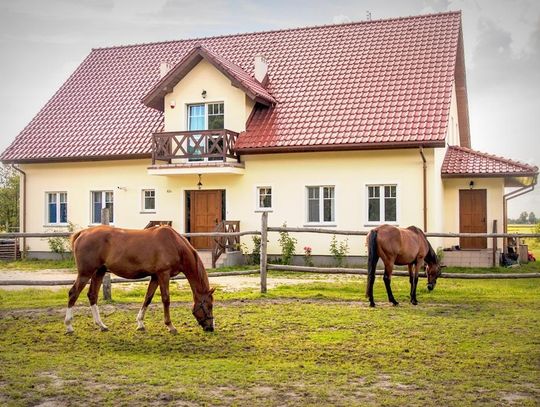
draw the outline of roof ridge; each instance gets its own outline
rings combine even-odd
[[[538,167],[519,161],[488,153],[461,146],[448,146],[451,148],[455,148],[460,149],[473,154],[481,156],[499,161],[505,163],[523,167],[527,167],[527,169],[538,169]]]
[[[262,34],[308,30],[322,29],[332,27],[340,27],[358,25],[395,21],[410,19],[420,19],[448,15],[461,15],[461,10],[455,10],[453,11],[407,16],[383,18],[384,19],[370,20],[354,21],[343,23],[321,24],[310,26],[297,27],[258,31],[254,31],[242,33],[226,34],[214,36],[199,37],[173,40],[169,40],[144,43],[128,44],[104,47],[98,47],[90,49],[94,51],[110,50],[112,49],[141,47],[175,43],[190,42],[194,41],[197,42],[213,39],[239,37]]]

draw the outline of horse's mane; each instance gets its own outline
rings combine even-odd
[[[185,244],[187,249],[191,252],[195,259],[197,266],[197,271],[200,281],[208,281],[207,275],[204,272],[205,269],[198,253],[191,245],[188,240],[173,228],[167,225],[157,226],[160,227],[164,227],[172,231],[175,236],[183,243]]]
[[[436,253],[431,245],[424,232],[419,228],[415,226],[409,226],[407,229],[412,231],[422,236],[425,240],[428,246],[428,251],[425,257],[426,262],[430,264],[436,263],[437,265],[439,262],[438,258],[436,254]]]

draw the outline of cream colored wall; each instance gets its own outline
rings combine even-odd
[[[246,175],[207,174],[202,176],[203,189],[226,189],[226,219],[241,221],[241,230],[260,230],[260,213],[256,211],[256,186],[272,186],[274,208],[269,217],[269,225],[279,226],[285,222],[290,226],[304,226],[306,222],[306,186],[335,185],[335,204],[336,222],[329,228],[342,229],[369,230],[372,226],[367,224],[366,184],[397,184],[398,204],[398,222],[399,226],[422,225],[422,161],[417,150],[310,153],[245,156]],[[167,176],[147,176],[148,160],[130,160],[128,161],[24,165],[23,169],[27,174],[28,199],[27,212],[27,230],[33,232],[62,229],[45,226],[46,213],[45,192],[62,191],[68,192],[68,219],[80,228],[90,226],[90,192],[96,190],[112,190],[114,194],[115,226],[141,229],[151,220],[172,220],[175,228],[181,232],[185,232],[185,191],[196,189],[197,175]],[[301,253],[304,246],[311,245],[314,254],[328,254],[330,236],[317,234],[298,234],[297,252]],[[141,189],[156,189],[156,214],[141,213]],[[350,237],[350,254],[364,254],[364,238]],[[29,238],[30,251],[48,250],[47,241]],[[269,252],[278,253],[277,234],[271,234]],[[249,236],[242,240],[251,247],[252,240]]]
[[[224,102],[225,115],[224,124],[225,128],[233,131],[240,132],[245,130],[245,124],[254,104],[245,94],[242,90],[232,86],[230,80],[211,64],[203,59],[174,87],[173,91],[165,96],[165,131],[187,131],[187,105],[201,103]],[[202,90],[207,90],[206,98],[201,98]],[[175,107],[171,109],[171,101],[175,101]]]
[[[501,178],[463,178],[461,179],[446,179],[443,181],[445,206],[444,215],[444,231],[458,233],[459,231],[459,189],[468,190],[470,181],[474,181],[474,189],[487,189],[487,232],[492,233],[493,221],[497,219],[498,228],[498,232],[502,233],[503,223],[503,208],[504,180]],[[444,238],[444,247],[448,247],[459,244],[459,239]],[[493,239],[488,239],[488,248],[493,247],[492,243]],[[498,239],[497,247],[502,248],[502,239]]]

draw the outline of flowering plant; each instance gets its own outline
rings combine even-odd
[[[304,260],[305,266],[313,266],[313,262],[311,257],[312,249],[310,246],[305,246],[304,249]]]

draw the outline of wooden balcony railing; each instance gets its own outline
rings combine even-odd
[[[228,130],[206,130],[204,131],[189,131],[153,133],[152,154],[152,165],[156,165],[156,161],[165,161],[170,163],[175,159],[185,159],[190,162],[207,161],[225,161],[232,159],[239,162],[239,157],[235,154],[234,147],[239,133]]]

